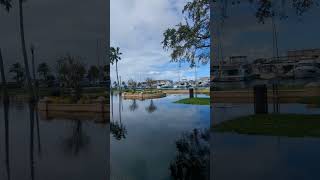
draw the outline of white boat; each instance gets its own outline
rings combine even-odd
[[[299,62],[295,67],[286,74],[288,77],[301,78],[314,78],[319,77],[320,73],[320,69],[314,61],[302,61],[304,62]]]

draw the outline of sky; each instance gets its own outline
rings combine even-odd
[[[272,24],[270,18],[265,21],[265,23],[259,23],[255,16],[256,8],[247,2],[239,5],[235,5],[233,6],[229,4],[226,11],[227,17],[224,21],[221,30],[221,41],[219,41],[217,27],[219,26],[214,26],[215,31],[212,34],[215,43],[213,45],[214,49],[213,54],[215,54],[213,59],[212,64],[216,63],[217,58],[216,54],[218,54],[217,44],[220,43],[222,47],[222,55],[225,59],[230,56],[234,56],[243,55],[248,56],[248,60],[251,61],[257,58],[267,58],[273,56],[273,51]],[[275,18],[274,22],[275,22],[277,30],[279,55],[286,55],[288,50],[311,49],[316,48],[320,48],[320,25],[319,21],[320,15],[320,6],[314,6],[301,16],[296,15],[295,11],[291,3],[287,3],[284,13],[289,17],[285,19]],[[214,12],[221,12],[218,5],[211,10]],[[218,20],[214,18],[214,23],[217,24]],[[279,3],[282,1],[275,1]]]
[[[180,73],[180,78],[194,79],[195,76],[194,69],[191,69],[187,63],[183,63],[179,69],[179,63],[171,63],[170,52],[168,52],[163,50],[161,43],[163,39],[163,33],[166,29],[171,28],[183,21],[182,9],[188,0],[111,0],[111,26],[110,32],[111,46],[120,47],[121,52],[123,53],[122,60],[118,62],[119,75],[122,81],[126,81],[130,79],[138,81],[143,81],[149,77],[153,79],[166,79],[175,81],[179,79],[179,71]],[[210,72],[209,65],[200,65],[197,69],[197,77],[209,77]],[[111,66],[111,78],[114,82],[116,75],[115,66]]]
[[[67,54],[74,56],[78,56],[88,66],[92,65],[102,64],[105,59],[106,53],[104,42],[106,38],[107,18],[107,1],[95,0],[90,0],[90,4],[88,0],[30,0],[23,4],[24,10],[25,37],[29,60],[31,61],[30,45],[34,44],[35,48],[36,64],[45,62],[50,65],[52,73],[56,73],[56,62],[58,58]],[[17,0],[13,1],[13,7],[9,13],[5,12],[4,8],[0,8],[0,20],[1,24],[0,33],[0,45],[9,82],[14,74],[8,72],[11,64],[18,62],[23,64],[19,30],[18,5]]]

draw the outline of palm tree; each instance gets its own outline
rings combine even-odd
[[[147,85],[151,90],[152,88],[152,87],[154,83],[154,82],[151,78],[147,78],[146,81]]]
[[[9,11],[12,6],[11,4],[11,0],[0,0],[0,6],[4,7],[6,10],[7,11]]]
[[[4,100],[4,102],[7,102],[8,100],[8,96],[7,85],[5,75],[3,61],[1,49],[0,47],[0,68],[1,72],[2,88]]]
[[[29,92],[31,97],[30,97],[32,101],[34,100],[35,96],[32,84],[32,81],[29,68],[28,59],[27,53],[25,40],[24,25],[23,8],[23,2],[25,2],[25,0],[19,0],[19,16],[20,32],[21,40],[22,50],[24,61],[24,62],[26,73],[27,80]]]
[[[16,75],[12,78],[15,79],[17,84],[22,84],[24,81],[25,76],[25,72],[23,66],[19,63],[16,63],[12,64],[12,65],[9,70],[10,73],[14,73]]]
[[[4,102],[7,102],[8,100],[8,98],[7,85],[5,76],[3,59],[1,49],[0,47],[0,67],[2,83],[2,88],[3,92]],[[12,7],[11,4],[11,0],[0,0],[0,6],[3,6],[6,10],[8,13],[11,7]]]
[[[110,61],[113,66],[114,62],[116,66],[116,69],[117,81],[118,85],[121,85],[120,84],[118,72],[118,61],[122,60],[121,59],[121,57],[119,57],[123,54],[120,52],[120,48],[119,47],[115,48],[114,47],[110,47]],[[121,90],[120,86],[119,86],[118,86],[119,90]]]
[[[50,70],[49,66],[45,63],[42,63],[38,65],[37,71],[40,77],[41,75],[42,77],[43,80],[47,80],[48,75],[50,71]]]

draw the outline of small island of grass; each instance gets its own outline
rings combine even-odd
[[[320,107],[320,96],[312,96],[314,97],[310,96],[312,97],[304,97],[302,98],[298,101],[299,103],[311,105],[316,107]]]
[[[185,98],[187,99],[182,99],[175,102],[173,103],[184,104],[199,105],[210,105],[210,98]]]
[[[214,126],[213,129],[217,132],[231,132],[240,134],[255,135],[277,136],[294,137],[320,137],[320,115],[313,115],[291,114],[269,114],[265,115],[252,115],[238,118],[220,123]]]

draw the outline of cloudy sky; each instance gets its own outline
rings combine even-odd
[[[95,0],[90,0],[90,4],[88,0],[30,0],[23,4],[24,10],[25,38],[29,59],[31,59],[30,50],[30,45],[35,44],[36,64],[45,62],[50,65],[52,73],[56,73],[56,62],[58,58],[67,54],[79,57],[88,66],[95,64],[102,64],[105,59],[106,51],[103,43],[105,43],[107,23],[107,1]],[[0,20],[1,24],[0,33],[0,49],[1,47],[5,66],[8,73],[8,79],[11,80],[13,74],[8,72],[11,64],[18,62],[23,63],[19,31],[18,4],[15,0],[12,8],[9,13],[0,7]]]
[[[170,52],[167,52],[162,49],[161,42],[163,39],[163,32],[168,28],[173,27],[184,20],[181,12],[183,7],[189,0],[111,0],[111,46],[120,47],[122,53],[123,53],[121,62],[118,63],[119,74],[124,81],[131,79],[142,81],[149,77],[153,79],[166,79],[177,80],[179,76],[179,64],[170,62]],[[181,76],[190,79],[194,78],[194,70],[189,68],[189,64],[181,64]],[[209,64],[204,66],[202,64],[198,69],[198,77],[209,76]],[[115,66],[111,66],[111,77],[115,79]]]
[[[255,58],[268,57],[273,57],[273,32],[271,19],[266,19],[265,23],[259,23],[255,15],[256,7],[246,1],[239,5],[233,5],[229,2],[226,12],[227,18],[226,17],[222,26],[214,26],[215,32],[213,33],[214,43],[214,54],[218,54],[217,45],[219,42],[222,47],[222,55],[225,59],[230,56],[244,55],[248,56],[249,60],[254,60]],[[320,15],[320,6],[313,6],[305,13],[301,16],[298,16],[291,3],[287,3],[283,11],[278,11],[278,13],[283,12],[289,17],[282,19],[278,17],[274,19],[277,29],[279,55],[286,55],[288,50],[311,49],[316,48],[320,48],[320,32],[320,25],[319,21]],[[212,11],[221,13],[219,4],[213,8]],[[221,41],[219,41],[218,31],[218,27],[220,27],[221,36],[220,34]],[[217,15],[213,22],[217,25],[218,17]],[[214,56],[215,61],[218,56]],[[274,1],[279,3],[282,1]]]

